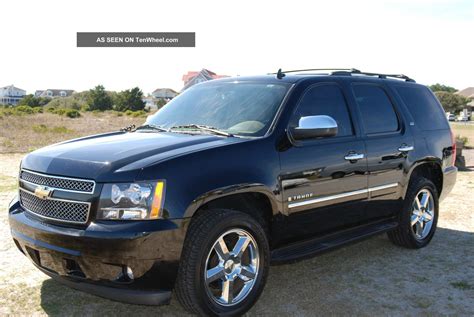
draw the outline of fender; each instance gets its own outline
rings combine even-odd
[[[430,156],[419,160],[413,163],[410,167],[410,168],[406,174],[405,181],[402,188],[402,197],[404,200],[407,191],[409,182],[411,178],[411,176],[414,170],[418,167],[425,164],[436,164],[439,168],[441,172],[442,170],[442,160],[439,158],[434,156]]]
[[[193,216],[198,209],[209,202],[220,198],[237,194],[248,193],[257,193],[264,194],[268,198],[271,205],[273,215],[280,213],[281,208],[281,202],[278,202],[276,197],[274,193],[264,185],[259,183],[244,183],[240,184],[237,184],[215,189],[207,192],[194,199],[190,205],[186,209],[184,217],[187,218]]]

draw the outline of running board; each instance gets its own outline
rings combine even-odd
[[[392,221],[386,221],[373,224],[362,226],[347,230],[327,236],[303,241],[284,246],[274,250],[271,253],[271,258],[272,264],[281,264],[314,256],[322,252],[330,250],[344,245],[349,243],[354,242],[382,233],[392,230],[398,226],[398,222]]]

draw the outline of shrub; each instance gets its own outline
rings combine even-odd
[[[126,110],[125,113],[127,116],[136,117],[143,117],[147,115],[147,112],[146,112],[142,110],[134,111],[130,110]]]
[[[14,112],[17,112],[17,114],[34,114],[35,112],[34,108],[29,106],[24,106],[25,105],[21,106],[16,106],[18,107],[14,108]]]
[[[63,108],[59,108],[55,109],[54,113],[59,115],[63,115],[65,114],[67,110]]]
[[[465,148],[465,146],[466,146],[469,140],[468,137],[457,135],[456,136],[456,140],[457,142],[461,142]]]
[[[77,118],[81,116],[79,111],[78,111],[74,109],[68,109],[65,111],[65,115],[70,118]]]

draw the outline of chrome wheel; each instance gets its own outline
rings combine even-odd
[[[428,236],[432,228],[434,220],[435,214],[434,207],[435,209],[434,200],[432,194],[428,189],[421,189],[415,197],[412,207],[411,222],[411,227],[416,239],[421,240]]]
[[[205,288],[210,298],[218,304],[224,306],[233,306],[245,299],[254,287],[259,271],[259,254],[258,247],[254,239],[247,231],[240,229],[232,229],[221,235],[214,244],[209,253],[206,262],[204,273]]]

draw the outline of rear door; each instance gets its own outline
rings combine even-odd
[[[367,164],[365,156],[365,145],[354,125],[353,114],[348,107],[346,95],[337,83],[318,83],[307,88],[303,94],[289,123],[289,127],[295,127],[302,116],[327,115],[335,119],[338,125],[338,132],[337,136],[301,141],[292,141],[292,146],[280,153],[282,171],[280,177],[283,192],[284,208],[289,217],[285,232],[294,238],[303,238],[327,233],[356,225],[362,220],[367,194]],[[352,154],[353,160],[347,159]]]
[[[397,107],[393,98],[382,82],[380,84],[367,82],[353,82],[351,86],[355,103],[359,114],[367,151],[369,201],[367,205],[366,216],[368,220],[373,221],[394,215],[400,210],[401,202],[401,185],[408,167],[408,154],[414,150],[414,142],[410,130],[405,124],[402,113]]]

